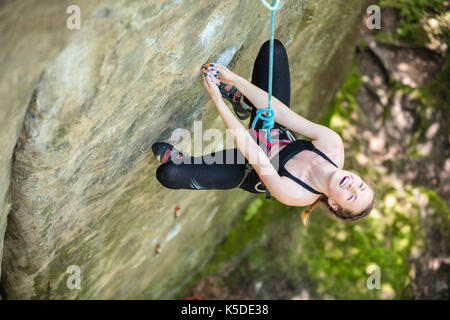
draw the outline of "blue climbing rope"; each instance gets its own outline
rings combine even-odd
[[[268,99],[268,108],[261,108],[256,111],[256,115],[254,119],[252,124],[252,128],[254,129],[259,118],[265,122],[262,127],[265,131],[265,136],[267,140],[271,143],[271,130],[274,126],[275,121],[274,120],[275,115],[274,111],[271,107],[272,94],[273,62],[274,33],[275,19],[275,14],[279,7],[280,0],[273,0],[271,5],[267,4],[266,0],[261,0],[262,4],[268,8],[271,12],[271,25],[270,48],[269,71]]]

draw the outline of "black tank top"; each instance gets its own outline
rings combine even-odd
[[[338,168],[338,166],[327,156],[322,152],[315,147],[310,141],[304,140],[296,140],[290,143],[275,156],[272,158],[271,162],[279,156],[279,161],[275,161],[279,163],[279,169],[274,165],[278,172],[280,176],[286,176],[302,186],[311,192],[315,194],[322,194],[302,181],[294,176],[286,170],[285,165],[292,157],[304,150],[309,150],[314,152],[320,156],[325,159]]]

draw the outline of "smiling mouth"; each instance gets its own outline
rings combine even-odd
[[[349,180],[350,182],[350,177],[348,176],[346,176],[342,178],[340,182],[339,187],[343,187]]]

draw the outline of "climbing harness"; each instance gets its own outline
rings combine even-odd
[[[297,139],[293,133],[288,129],[284,127],[280,127],[276,129],[277,133],[276,135],[286,137],[282,140],[278,140],[278,143],[289,143],[295,141]],[[260,181],[253,188],[258,192],[266,192],[266,199],[276,200],[276,198],[272,197],[269,191],[260,178],[259,177]],[[247,161],[245,169],[244,174],[238,186],[239,188],[243,184],[250,172],[254,170],[251,164]],[[255,129],[251,130],[251,134],[260,139],[264,139]],[[266,140],[265,143],[271,145],[271,143]],[[274,131],[271,135],[276,133]]]
[[[280,0],[273,0],[271,5],[267,4],[266,0],[261,0],[262,4],[268,8],[271,12],[271,24],[270,47],[269,72],[268,97],[268,108],[261,108],[256,111],[256,114],[252,124],[252,128],[254,129],[259,118],[265,122],[262,127],[265,131],[265,135],[268,141],[271,143],[271,135],[270,133],[275,124],[274,118],[275,114],[273,109],[271,107],[272,94],[273,62],[274,33],[275,19],[275,13],[279,8]]]

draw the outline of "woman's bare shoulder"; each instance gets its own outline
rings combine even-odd
[[[312,141],[315,147],[321,151],[337,164],[339,168],[343,168],[344,163],[345,159],[345,153],[343,141],[337,133],[336,133],[326,138],[317,139]]]
[[[313,203],[318,199],[319,195],[315,194],[301,186],[296,183],[292,180],[287,177],[283,176],[281,178],[283,182],[285,187],[283,195],[276,199],[285,205],[294,206],[305,206],[309,205]]]

